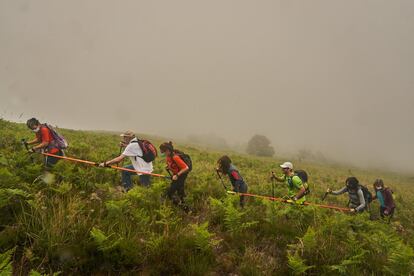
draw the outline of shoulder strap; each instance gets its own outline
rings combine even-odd
[[[144,155],[144,151],[141,145],[141,141],[138,139],[130,142],[131,143],[137,143],[139,147],[140,147],[142,152],[142,156],[136,155],[138,156],[134,156],[134,159],[137,160],[137,157],[143,158]]]

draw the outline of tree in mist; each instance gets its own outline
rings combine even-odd
[[[264,156],[269,157],[273,156],[275,152],[273,147],[269,144],[271,144],[270,140],[266,137],[262,135],[254,135],[249,141],[246,150],[248,154],[250,154],[258,156]]]

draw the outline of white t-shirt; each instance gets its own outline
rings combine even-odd
[[[148,163],[143,160],[140,156],[144,155],[143,154],[141,147],[140,147],[138,142],[134,142],[134,141],[138,141],[137,138],[133,138],[127,146],[122,154],[122,155],[130,157],[131,162],[135,170],[148,173],[152,173],[153,169],[153,167],[152,162]]]

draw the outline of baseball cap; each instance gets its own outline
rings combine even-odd
[[[119,135],[122,137],[135,137],[135,134],[131,131],[127,131],[121,134]]]
[[[293,169],[293,164],[290,162],[286,162],[281,165],[280,166],[280,167],[285,169],[286,168]]]

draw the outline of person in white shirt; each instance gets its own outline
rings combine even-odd
[[[114,164],[118,163],[126,157],[130,158],[132,164],[124,167],[125,168],[134,170],[145,173],[152,173],[153,169],[152,162],[147,162],[142,159],[143,152],[138,142],[138,139],[132,131],[127,131],[119,136],[123,137],[121,144],[125,148],[121,155],[111,160],[100,163],[99,166],[104,167]],[[123,188],[127,191],[131,189],[133,185],[132,181],[131,176],[138,174],[140,184],[146,187],[149,187],[151,183],[150,174],[145,174],[126,171],[122,171],[122,182]]]

